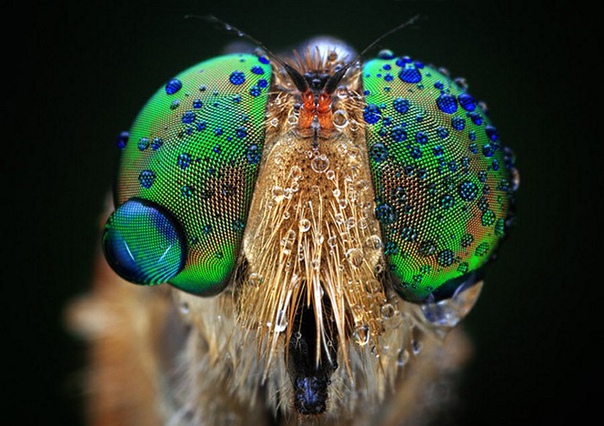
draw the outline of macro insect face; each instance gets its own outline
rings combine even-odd
[[[400,388],[402,365],[419,352],[422,335],[443,336],[468,313],[480,292],[484,267],[508,229],[518,177],[512,152],[503,145],[484,105],[469,94],[464,80],[451,78],[446,71],[384,49],[375,58],[362,63],[352,48],[337,40],[318,37],[288,57],[278,58],[266,52],[225,55],[206,60],[168,80],[147,102],[129,131],[119,138],[122,156],[115,196],[115,209],[104,226],[103,249],[110,267],[125,280],[141,285],[171,284],[165,292],[180,326],[171,364],[180,373],[166,381],[171,408],[164,410],[165,424],[187,424],[220,421],[229,409],[248,420],[259,410],[290,418],[346,419],[384,404]]]

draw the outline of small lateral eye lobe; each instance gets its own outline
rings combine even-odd
[[[366,139],[371,171],[376,195],[376,215],[380,223],[389,270],[396,290],[406,300],[419,303],[449,294],[447,289],[484,265],[493,253],[507,229],[517,174],[512,152],[502,145],[497,131],[484,109],[466,90],[466,85],[459,85],[442,72],[410,58],[389,56],[367,62],[364,66],[362,76],[365,104]]]
[[[167,282],[184,291],[203,296],[218,294],[227,285],[236,265],[263,148],[265,127],[264,120],[272,74],[271,65],[266,57],[245,54],[231,54],[210,59],[192,67],[171,79],[154,94],[138,115],[127,136],[122,133],[118,141],[122,154],[116,191],[117,209],[108,220],[104,236],[104,245],[107,259],[114,270],[125,279],[140,284],[156,284]]]

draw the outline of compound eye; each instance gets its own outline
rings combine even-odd
[[[151,201],[140,199],[130,199],[116,209],[106,223],[103,238],[103,248],[108,262],[118,275],[132,283],[150,285],[164,283],[176,276],[184,267],[186,260],[186,247],[184,235],[179,224],[167,211]]]

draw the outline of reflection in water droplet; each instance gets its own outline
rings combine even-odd
[[[284,189],[279,186],[274,186],[271,191],[274,201],[278,203],[281,202],[284,198]]]
[[[363,251],[357,248],[351,248],[345,254],[347,259],[353,267],[358,267],[362,264],[364,257]]]
[[[381,312],[384,319],[387,320],[391,318],[395,315],[396,311],[396,310],[392,304],[388,303],[381,307]]]
[[[288,324],[287,316],[286,315],[286,311],[282,309],[278,311],[275,322],[275,327],[274,331],[278,333],[283,332],[286,328]]]
[[[326,156],[322,154],[317,156],[312,159],[311,163],[311,167],[314,171],[318,173],[322,173],[328,170],[329,166],[329,160]]]
[[[483,284],[482,280],[475,284],[475,274],[471,274],[469,278],[458,287],[451,298],[445,299],[435,303],[426,303],[421,306],[422,312],[428,321],[435,325],[451,328],[455,327],[470,311],[476,302],[480,294]]]
[[[366,241],[366,245],[371,249],[374,250],[380,250],[382,247],[382,242],[381,238],[377,235],[373,234],[375,235],[371,235]]]
[[[401,368],[405,366],[408,362],[410,356],[408,351],[403,349],[399,349],[398,353],[397,362],[397,366]]]
[[[261,276],[257,273],[254,272],[250,274],[248,280],[248,284],[254,287],[259,287],[263,280]]]
[[[301,232],[305,232],[309,230],[311,226],[311,221],[305,218],[302,218],[299,222],[299,229]]]

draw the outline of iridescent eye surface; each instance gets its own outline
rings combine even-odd
[[[271,79],[271,68],[267,58],[250,55],[238,54],[214,58],[191,68],[173,78],[152,97],[135,120],[128,137],[121,135],[118,144],[123,149],[116,194],[118,207],[109,220],[104,235],[104,245],[109,263],[120,275],[133,282],[148,284],[168,281],[182,290],[201,295],[209,295],[219,293],[228,282],[235,267],[263,148],[267,94]]]
[[[376,216],[380,223],[387,258],[395,288],[405,299],[415,302],[447,298],[489,259],[505,231],[513,184],[513,156],[501,144],[498,133],[483,108],[466,90],[463,84],[457,84],[442,72],[406,57],[396,58],[384,52],[380,57],[365,64],[363,70],[363,86],[366,102],[363,115],[367,126],[367,145],[376,196]]]

